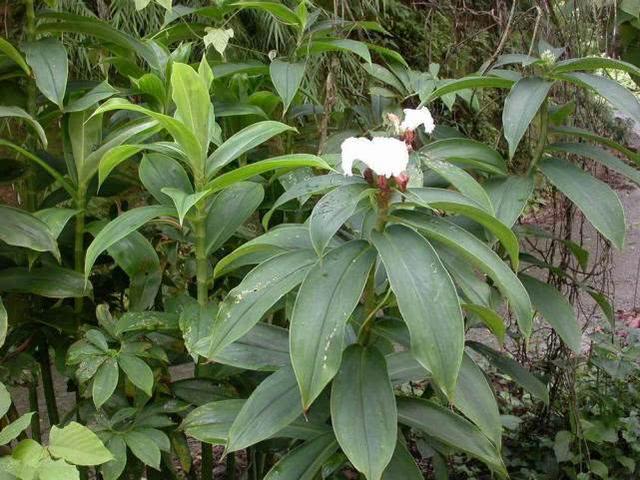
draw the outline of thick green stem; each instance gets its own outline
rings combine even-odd
[[[85,224],[86,214],[86,186],[79,185],[77,194],[76,205],[78,212],[75,217],[74,255],[74,266],[76,272],[83,273],[84,271],[84,260],[85,256],[84,243]],[[78,297],[74,299],[75,305],[75,314],[81,314],[83,307],[83,297]]]
[[[536,147],[533,153],[532,158],[527,171],[527,174],[531,174],[539,161],[543,155],[547,140],[548,132],[548,101],[546,98],[542,104],[539,112],[540,124],[540,128],[538,140]]]
[[[39,356],[41,373],[46,406],[50,425],[56,425],[60,423],[59,414],[52,375],[52,367],[49,355],[48,345],[44,341],[40,346]]]
[[[34,412],[30,423],[31,429],[32,439],[41,444],[41,439],[40,420],[38,404],[37,379],[33,379],[35,380],[29,385],[29,401],[30,411]]]

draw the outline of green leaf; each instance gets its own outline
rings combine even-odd
[[[206,254],[212,253],[219,249],[254,212],[260,205],[264,197],[264,190],[261,185],[251,182],[238,182],[225,189],[212,200],[207,212],[206,225]]]
[[[67,208],[59,208],[55,207],[53,208],[48,208],[34,212],[33,215],[44,222],[49,228],[53,237],[57,239],[70,219],[79,212],[75,210]]]
[[[497,449],[475,426],[462,417],[455,414],[449,410],[430,401],[420,399],[400,398],[397,400],[398,420],[404,424],[422,431],[431,437],[456,449],[467,453],[479,459],[485,463],[493,470],[502,476],[506,476],[507,472]]]
[[[23,415],[13,422],[4,427],[0,432],[0,446],[7,444],[14,439],[24,430],[30,425],[31,419],[35,412],[30,412]]]
[[[471,76],[449,81],[432,92],[428,97],[427,102],[432,101],[445,95],[457,92],[463,90],[481,88],[511,88],[514,83],[513,80],[511,80],[495,76]]]
[[[273,371],[290,364],[288,331],[280,327],[263,323],[258,323],[246,334],[223,349],[213,357],[214,361],[222,364],[244,369],[258,371]]]
[[[43,128],[37,120],[23,109],[16,106],[0,106],[0,118],[7,117],[12,117],[21,118],[27,121],[31,126],[38,136],[42,145],[45,150],[48,145],[46,134]]]
[[[398,439],[392,459],[382,475],[382,480],[423,480],[423,476],[413,457],[404,444]]]
[[[551,183],[577,206],[596,229],[619,249],[623,248],[626,230],[624,211],[621,203],[616,193],[604,183],[598,180],[578,167],[568,162],[553,158],[540,162],[538,167]]]
[[[640,164],[640,156],[636,153],[620,144],[614,141],[596,134],[590,131],[576,127],[564,126],[551,127],[551,132],[557,134],[581,138],[587,139],[606,146],[618,151],[626,156],[636,164]]]
[[[303,45],[298,50],[299,54],[304,55],[327,52],[330,51],[341,51],[350,52],[360,57],[370,64],[371,62],[371,56],[367,44],[358,41],[347,39],[320,39],[311,41],[309,45]]]
[[[525,274],[521,274],[520,279],[527,290],[535,308],[553,328],[567,346],[579,355],[581,350],[582,340],[582,332],[578,322],[573,308],[566,298],[554,287]]]
[[[157,153],[144,154],[139,169],[139,175],[142,183],[146,189],[159,203],[167,205],[173,205],[173,200],[162,192],[162,188],[169,187],[178,189],[184,192],[193,193],[193,188],[190,179],[186,172],[180,163],[167,155]]]
[[[0,51],[1,51],[21,68],[27,75],[31,75],[31,70],[18,50],[10,43],[6,40],[0,36]]]
[[[495,211],[495,217],[510,229],[520,217],[526,206],[529,199],[533,193],[534,187],[533,176],[521,176],[511,175],[505,178],[497,178],[489,180],[482,185],[488,194]]]
[[[469,346],[487,358],[499,370],[508,375],[523,388],[546,404],[549,404],[549,395],[547,387],[537,377],[510,358],[482,344],[475,342],[468,342]]]
[[[154,380],[153,372],[146,362],[135,356],[130,354],[120,353],[118,356],[118,364],[129,379],[131,383],[150,396],[152,395]]]
[[[342,365],[333,383],[331,395],[331,415],[333,428],[337,439],[343,451],[356,469],[362,473],[369,480],[379,480],[392,457],[396,446],[397,426],[396,404],[384,357],[375,347],[366,347],[356,344],[345,349]]]
[[[369,273],[375,261],[375,252],[366,241],[354,240],[334,249],[316,262],[305,278],[299,290],[291,316],[290,329],[290,342],[291,360],[300,389],[304,410],[308,409],[339,369],[344,345],[345,328],[348,320],[360,299]]]
[[[203,39],[206,48],[212,45],[217,52],[221,55],[223,55],[228,45],[230,39],[234,37],[234,30],[232,29],[214,28],[209,27],[205,28],[206,33],[207,32]]]
[[[71,422],[62,428],[55,426],[51,427],[48,450],[55,457],[61,458],[70,463],[76,465],[86,466],[99,465],[105,463],[113,458],[111,454],[102,443],[98,437],[90,429],[75,422]]]
[[[505,160],[498,152],[482,143],[477,141],[463,138],[447,138],[430,143],[421,148],[419,152],[424,155],[433,160],[440,160],[462,165],[472,167],[503,176],[507,172]]]
[[[499,450],[501,443],[502,425],[496,399],[490,384],[482,371],[470,357],[465,353],[461,367],[454,401],[454,405],[486,435]]]
[[[301,282],[307,273],[310,267],[317,259],[315,252],[303,250],[296,252],[286,252],[276,256],[262,263],[247,274],[239,285],[231,290],[221,305],[213,326],[213,330],[209,352],[209,358],[213,357],[225,347],[238,339],[248,332],[277,301]]]
[[[261,382],[244,404],[230,428],[226,448],[226,452],[234,452],[248,447],[268,438],[295,420],[303,412],[297,383],[291,367],[284,367],[271,375]]]
[[[128,211],[124,213],[106,225],[96,236],[86,251],[85,264],[85,278],[88,278],[95,261],[101,253],[116,243],[154,218],[165,215],[170,216],[175,215],[175,209],[170,207],[155,205],[136,208]]]
[[[139,312],[133,312],[129,311],[122,314],[115,325],[114,333],[119,336],[128,332],[138,332],[175,331],[179,329],[178,322],[178,315],[174,313],[149,311]]]
[[[506,332],[506,327],[503,318],[493,310],[482,305],[468,304],[462,304],[463,309],[472,314],[476,315],[496,337],[502,346],[504,343]]]
[[[0,348],[4,345],[8,329],[8,315],[2,299],[0,296]],[[1,418],[6,412],[2,412],[0,415]],[[2,409],[0,407],[0,412]]]
[[[427,159],[423,159],[424,164],[446,180],[464,195],[475,202],[478,206],[484,209],[488,213],[493,215],[493,207],[487,193],[479,183],[468,173],[464,170],[452,164],[438,160]]]
[[[161,458],[161,451],[153,439],[149,436],[140,431],[132,430],[124,434],[124,439],[128,447],[135,456],[146,465],[150,466],[159,471]]]
[[[505,101],[502,117],[503,128],[505,137],[509,146],[509,157],[513,158],[517,148],[529,125],[542,105],[548,94],[553,82],[549,82],[537,77],[527,77],[518,81],[511,89]]]
[[[53,235],[47,224],[25,211],[4,205],[0,205],[0,215],[3,219],[0,223],[0,240],[12,246],[23,247],[40,252],[50,251],[58,260],[60,257],[56,241]]]
[[[183,421],[180,428],[188,435],[201,441],[215,445],[225,445],[228,439],[229,429],[240,411],[246,400],[242,399],[231,399],[211,402],[198,407],[190,412]]]
[[[111,453],[114,458],[110,461],[102,464],[100,470],[105,480],[117,480],[123,472],[126,466],[127,461],[126,446],[124,439],[121,435],[113,435],[106,443],[107,448]]]
[[[22,48],[26,55],[26,62],[30,66],[38,88],[44,96],[57,105],[62,110],[67,83],[68,73],[68,60],[66,50],[62,43],[52,38],[46,38],[37,41],[25,43]]]
[[[115,110],[123,110],[136,112],[147,116],[157,121],[176,141],[183,149],[190,164],[194,168],[198,168],[203,157],[203,151],[198,139],[192,131],[188,129],[186,125],[179,120],[174,118],[145,108],[139,105],[133,104],[124,99],[114,98],[104,103],[95,111],[93,115],[99,114]]]
[[[397,299],[398,306],[411,334],[411,350],[415,358],[432,373],[435,381],[449,397],[453,396],[464,349],[464,324],[456,291],[452,281],[433,248],[425,239],[413,230],[399,225],[390,226],[384,233],[373,232],[371,239],[381,258],[387,273],[390,285]]]
[[[612,104],[613,107],[630,115],[635,122],[640,122],[640,103],[633,93],[616,81],[602,76],[578,72],[559,75],[559,78],[569,81],[575,84],[592,90]]]
[[[271,468],[263,480],[313,480],[321,469],[322,465],[335,453],[338,448],[337,442],[332,432],[328,432],[304,443],[291,451],[286,455],[275,465]]]
[[[523,66],[528,66],[536,63],[540,63],[540,59],[529,55],[523,54],[504,54],[499,56],[496,61],[491,67],[492,69],[497,68],[501,66],[513,64],[519,64]]]
[[[207,336],[210,332],[216,315],[218,311],[217,305],[213,303],[205,305],[201,305],[196,302],[193,302],[184,306],[180,314],[179,321],[180,330],[182,331],[185,347],[194,360],[198,362],[198,354],[206,355],[206,349],[209,340]],[[202,352],[197,342],[202,342]]]
[[[208,192],[204,191],[190,194],[178,189],[169,187],[161,188],[162,193],[168,196],[172,199],[177,212],[180,225],[182,226],[184,218],[188,213],[192,207],[196,205]]]
[[[640,185],[640,171],[624,162],[609,152],[598,147],[585,143],[556,143],[547,146],[545,150],[551,152],[562,152],[582,156],[590,159],[622,175]]]
[[[69,113],[81,111],[88,109],[97,103],[113,96],[118,93],[117,89],[113,87],[105,80],[89,91],[85,94],[69,102],[64,109],[65,113]]]
[[[41,461],[38,467],[38,480],[80,480],[80,475],[78,469],[73,465],[68,464],[63,460],[55,460],[48,458]]]
[[[203,157],[197,160],[201,171],[204,171],[204,157],[207,153],[209,142],[210,122],[213,115],[213,109],[209,95],[209,89],[197,71],[188,65],[180,63],[173,63],[171,76],[172,98],[176,106],[176,117],[193,133],[200,145]],[[197,159],[191,159],[192,162]]]
[[[313,248],[311,244],[308,228],[306,225],[286,224],[277,227],[245,243],[219,261],[214,268],[214,278],[217,278],[234,270],[242,266],[256,264],[260,263],[274,256],[288,251],[297,250],[310,250]]]
[[[491,277],[502,293],[509,301],[511,307],[516,315],[520,329],[527,338],[531,333],[533,312],[528,294],[513,271],[488,246],[466,230],[443,218],[421,214],[417,212],[398,212],[397,217],[404,223],[418,229],[427,237],[443,244],[465,258]]]
[[[297,92],[305,75],[305,63],[291,63],[277,59],[274,59],[270,66],[270,77],[275,88],[283,103],[283,114],[287,111]]]
[[[386,355],[385,359],[387,364],[388,375],[393,386],[401,385],[415,381],[423,381],[431,376],[429,371],[424,368],[421,364],[416,361],[409,351],[399,351]],[[381,334],[380,329],[375,332]],[[406,330],[403,323],[402,327]],[[408,330],[407,335],[408,338]]]
[[[286,131],[296,130],[294,128],[280,122],[272,121],[263,121],[252,124],[232,136],[227,140],[207,158],[207,165],[206,172],[209,179],[220,169],[234,160],[275,136]]]
[[[30,269],[20,267],[0,269],[0,291],[15,293],[31,293],[50,298],[77,298],[91,295],[92,285],[86,281],[81,274],[73,270],[55,267],[42,267]]]
[[[309,218],[309,230],[312,244],[318,255],[322,255],[324,250],[332,238],[340,228],[355,212],[359,202],[365,197],[369,190],[368,185],[362,184],[349,184],[337,188],[325,195],[315,206]]]
[[[118,364],[115,358],[109,358],[99,367],[95,377],[94,377],[92,389],[92,395],[95,406],[98,409],[111,397],[117,386],[119,374]]]
[[[206,185],[207,193],[210,194],[221,190],[234,184],[251,178],[266,172],[279,169],[288,169],[300,167],[312,167],[329,170],[332,168],[321,158],[310,154],[290,154],[259,161],[233,170],[217,177],[212,180]]]
[[[604,57],[593,56],[589,57],[576,58],[560,61],[555,64],[551,72],[555,74],[565,73],[583,70],[590,71],[604,69],[612,69],[626,72],[631,75],[640,76],[640,68],[630,63],[615,59]]]
[[[270,14],[278,20],[288,25],[292,25],[296,26],[299,25],[299,18],[294,12],[284,5],[280,3],[268,1],[255,1],[243,0],[228,5],[240,9],[250,8],[262,10]]]
[[[435,188],[412,188],[407,191],[407,199],[429,208],[462,214],[480,224],[496,236],[504,246],[511,259],[514,269],[518,269],[519,255],[519,243],[517,238],[510,228],[505,225],[492,215],[489,215],[481,206],[462,195],[450,190]]]
[[[120,145],[113,148],[104,154],[100,161],[98,169],[99,179],[99,186],[103,185],[102,184],[113,170],[122,163],[145,149],[145,145],[127,144],[124,145]]]
[[[102,140],[102,115],[92,115],[89,110],[73,113],[68,116],[68,128],[71,133],[70,136],[71,150],[76,171],[77,179],[79,185],[87,185],[99,167],[98,161],[99,157],[90,154],[95,151]]]

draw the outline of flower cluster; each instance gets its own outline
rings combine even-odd
[[[359,161],[365,164],[367,168],[377,175],[386,178],[403,178],[409,159],[409,146],[413,137],[413,133],[418,127],[423,126],[426,133],[430,133],[434,130],[435,126],[432,116],[426,106],[419,109],[404,109],[404,119],[398,126],[398,130],[403,134],[403,140],[390,137],[375,137],[371,139],[360,137],[352,137],[345,140],[341,146],[342,155],[341,160],[342,169],[345,175],[351,176],[354,162]]]

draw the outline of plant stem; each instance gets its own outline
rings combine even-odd
[[[532,173],[536,165],[542,157],[547,140],[548,132],[548,100],[545,98],[540,108],[539,114],[540,120],[540,130],[537,144],[533,154],[532,159],[527,171],[528,176]]]
[[[32,439],[41,444],[40,418],[39,413],[38,403],[37,380],[35,377],[33,382],[29,384],[28,392],[29,396],[29,407],[32,412],[34,412],[30,423],[31,429]]]
[[[226,457],[226,467],[225,471],[227,480],[235,480],[235,465],[236,463],[235,452],[229,452]],[[254,448],[251,451],[251,456],[254,461],[255,458]]]
[[[86,213],[86,187],[83,185],[79,185],[76,200],[76,208],[79,210],[75,217],[74,255],[74,266],[76,272],[83,273],[84,271],[84,258],[85,254],[84,245],[84,236]],[[74,310],[76,314],[81,314],[83,307],[83,297],[78,297],[74,299]],[[80,323],[78,319],[78,324]]]
[[[47,343],[43,341],[40,346],[39,359],[42,378],[43,388],[49,421],[50,426],[60,424],[59,415],[52,376],[52,368],[50,360],[48,347]]]

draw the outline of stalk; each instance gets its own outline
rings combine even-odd
[[[83,273],[84,271],[84,259],[85,255],[84,246],[84,236],[86,213],[86,186],[79,184],[76,201],[76,208],[79,210],[75,217],[74,253],[74,266],[76,272]],[[74,299],[74,309],[76,314],[81,314],[83,307],[83,297],[78,297]],[[78,318],[78,325],[80,323]]]
[[[31,429],[32,439],[41,444],[41,439],[40,420],[38,404],[37,379],[34,378],[34,381],[29,384],[28,392],[29,398],[29,407],[32,412],[34,412],[30,423]]]
[[[198,303],[201,308],[206,308],[208,301],[208,273],[209,269],[206,248],[206,200],[200,200],[196,205],[196,214],[193,223],[195,239],[196,273],[197,299]],[[213,446],[202,441],[201,446],[201,480],[213,480]],[[195,176],[196,191],[201,192],[205,187],[205,177],[201,174]],[[198,376],[198,367],[200,364],[200,359],[196,367],[196,376]]]
[[[545,98],[540,108],[539,114],[540,118],[540,131],[538,141],[535,149],[532,158],[526,174],[531,174],[536,165],[542,157],[546,144],[548,133],[548,100]]]
[[[41,343],[41,350],[39,353],[43,388],[49,421],[50,426],[56,425],[60,423],[59,415],[52,376],[52,368],[50,360],[48,346],[46,342]]]

